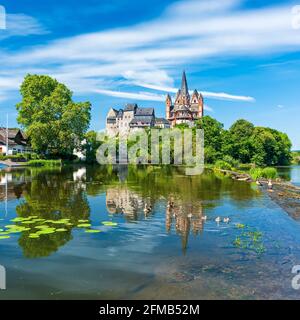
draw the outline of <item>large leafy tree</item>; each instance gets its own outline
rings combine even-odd
[[[252,162],[258,165],[286,165],[290,163],[291,159],[291,142],[287,135],[276,130],[268,128],[260,127],[256,127],[251,137],[250,141],[253,147]]]
[[[221,157],[222,146],[223,142],[223,135],[224,133],[223,124],[219,122],[215,119],[209,116],[205,116],[196,122],[196,127],[204,130],[204,136],[205,156],[206,162],[211,163],[215,162],[217,160]]]
[[[67,156],[72,155],[74,148],[79,148],[82,140],[89,126],[91,115],[91,104],[88,102],[74,102],[72,98],[72,92],[63,84],[48,76],[42,75],[27,75],[24,80],[21,86],[20,92],[22,96],[22,101],[17,104],[18,116],[18,121],[24,128],[31,141],[32,148],[37,152],[54,156]]]
[[[252,146],[250,142],[250,139],[254,131],[254,124],[242,119],[235,122],[230,128],[228,132],[224,141],[223,149],[225,153],[231,156],[235,159],[243,163],[249,163],[251,160],[252,150]]]

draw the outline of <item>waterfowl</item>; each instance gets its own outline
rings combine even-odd
[[[268,183],[268,188],[271,189],[273,188],[273,185],[271,180],[269,180]]]
[[[192,218],[193,216],[191,213],[187,215],[188,218]]]
[[[144,209],[144,213],[148,213],[151,212],[152,208],[150,204],[148,207],[146,203]]]
[[[218,216],[215,220],[215,222],[220,223],[221,222],[221,218],[219,217]]]
[[[262,186],[262,183],[258,180],[257,179],[256,183],[258,186]]]
[[[224,218],[223,221],[225,223],[229,223],[230,219],[231,218],[226,217],[228,218]]]
[[[203,216],[201,219],[205,221],[207,220],[207,216]]]

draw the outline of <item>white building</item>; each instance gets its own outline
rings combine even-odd
[[[139,129],[145,128],[156,127],[156,120],[154,108],[141,108],[136,105],[138,104],[127,104],[125,108],[117,110],[113,108],[109,110],[106,120],[106,131],[109,136],[116,136],[117,134],[124,135]],[[163,128],[170,127],[169,122],[165,119],[159,119],[158,127]]]

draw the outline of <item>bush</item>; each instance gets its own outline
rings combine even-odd
[[[276,168],[269,167],[262,169],[262,176],[267,179],[276,179],[278,175],[277,170]]]
[[[259,168],[251,168],[249,173],[253,180],[257,180],[263,177],[263,169]]]
[[[29,166],[36,167],[51,167],[60,166],[62,165],[62,161],[60,160],[30,160],[28,163]]]
[[[232,170],[232,168],[230,164],[223,160],[218,160],[215,164],[215,166],[213,166],[217,169],[222,170]]]
[[[224,161],[231,165],[231,167],[236,168],[238,168],[240,164],[239,161],[228,155],[226,155],[223,157],[223,161]]]

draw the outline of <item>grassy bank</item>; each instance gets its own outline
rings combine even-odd
[[[257,167],[252,164],[247,165],[229,161],[220,160],[210,167],[215,171],[223,172],[233,176],[237,177],[237,179],[244,179],[248,176],[250,181],[252,179],[253,181],[269,179],[274,180],[278,177],[278,173],[276,168],[272,167]]]
[[[292,159],[293,157],[292,162],[294,164],[295,164],[299,165],[300,163],[300,151],[296,151],[292,152]]]
[[[26,163],[27,166],[36,167],[57,167],[62,165],[62,161],[60,160],[31,160]]]

